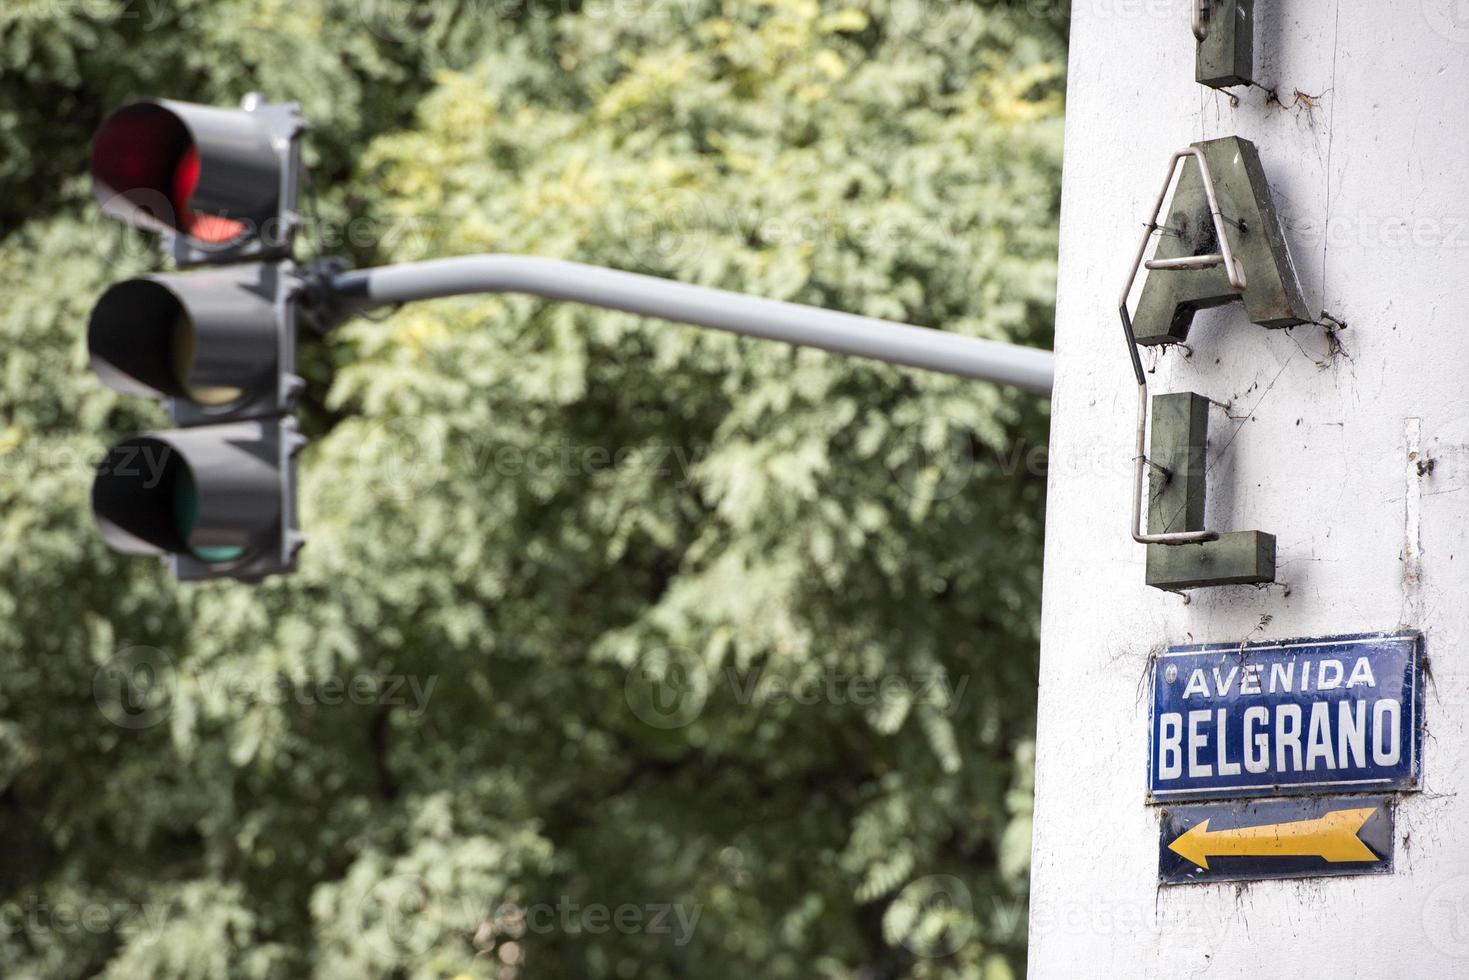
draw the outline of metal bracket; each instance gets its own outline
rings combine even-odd
[[[1198,43],[1196,63],[1196,80],[1200,84],[1218,89],[1252,84],[1253,66],[1253,0],[1191,0],[1193,33]]]
[[[1253,280],[1262,279],[1266,296],[1255,296],[1257,308],[1282,293],[1291,307],[1304,309],[1254,149],[1248,141],[1232,138],[1196,144],[1175,153],[1140,240],[1127,284],[1119,300],[1119,312],[1139,392],[1131,531],[1134,541],[1148,546],[1148,585],[1172,591],[1231,583],[1263,584],[1274,580],[1275,538],[1261,532],[1222,533],[1205,529],[1204,514],[1208,399],[1192,393],[1158,396],[1155,407],[1169,414],[1153,428],[1152,456],[1148,455],[1149,396],[1138,344],[1180,342],[1197,309],[1244,299],[1248,308]],[[1127,303],[1142,269],[1170,274],[1147,278],[1138,315],[1148,311],[1151,325],[1166,308],[1168,327],[1139,340]],[[1232,172],[1232,194],[1220,194],[1210,157]],[[1168,225],[1158,223],[1181,164],[1186,164],[1174,198],[1174,212]],[[1246,219],[1226,216],[1225,204],[1238,204],[1242,190],[1253,203]],[[1144,527],[1144,491],[1150,467],[1154,471],[1148,527]],[[1149,243],[1156,232],[1169,232],[1152,259],[1146,259]]]

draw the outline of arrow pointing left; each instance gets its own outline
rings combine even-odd
[[[1375,862],[1379,857],[1356,835],[1378,809],[1374,807],[1337,810],[1314,819],[1210,831],[1210,820],[1205,819],[1168,845],[1171,850],[1205,870],[1209,869],[1208,858],[1229,856],[1250,857],[1319,857],[1331,863],[1358,862]]]

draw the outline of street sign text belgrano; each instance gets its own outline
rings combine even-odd
[[[1416,787],[1419,773],[1421,637],[1417,634],[1378,634],[1254,644],[1220,644],[1171,648],[1154,663],[1148,794],[1153,801],[1269,796],[1288,794],[1402,790]]]

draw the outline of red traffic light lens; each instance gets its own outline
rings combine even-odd
[[[199,243],[209,245],[227,244],[243,236],[248,229],[244,221],[196,212],[192,206],[204,167],[196,140],[181,116],[156,103],[136,103],[120,110],[103,123],[94,140],[91,166],[97,197],[107,211],[145,228],[178,232]]]
[[[171,200],[177,219],[177,227],[185,234],[198,241],[210,244],[221,244],[230,242],[241,236],[247,227],[241,222],[217,216],[201,214],[191,210],[190,204],[199,181],[201,166],[197,145],[190,142],[181,155],[174,170]]]

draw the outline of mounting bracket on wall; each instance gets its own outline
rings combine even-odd
[[[1275,537],[1260,531],[1222,533],[1205,529],[1206,453],[1209,399],[1192,392],[1160,395],[1150,401],[1138,346],[1175,344],[1185,339],[1197,310],[1243,301],[1252,322],[1269,327],[1289,327],[1309,320],[1255,146],[1247,140],[1231,137],[1194,144],[1173,154],[1164,183],[1143,232],[1130,275],[1119,302],[1119,311],[1139,393],[1132,517],[1132,538],[1148,547],[1147,584],[1170,592],[1228,584],[1269,584],[1275,579]],[[1134,320],[1127,302],[1143,268],[1148,269]],[[1182,163],[1167,222],[1159,223]],[[1148,245],[1155,234],[1163,233],[1152,259],[1147,259]],[[1145,530],[1144,489],[1151,471]],[[1155,418],[1148,447],[1149,408]]]
[[[1253,12],[1254,0],[1191,0],[1193,33],[1198,43],[1196,77],[1198,83],[1218,89],[1252,84],[1254,35]]]

